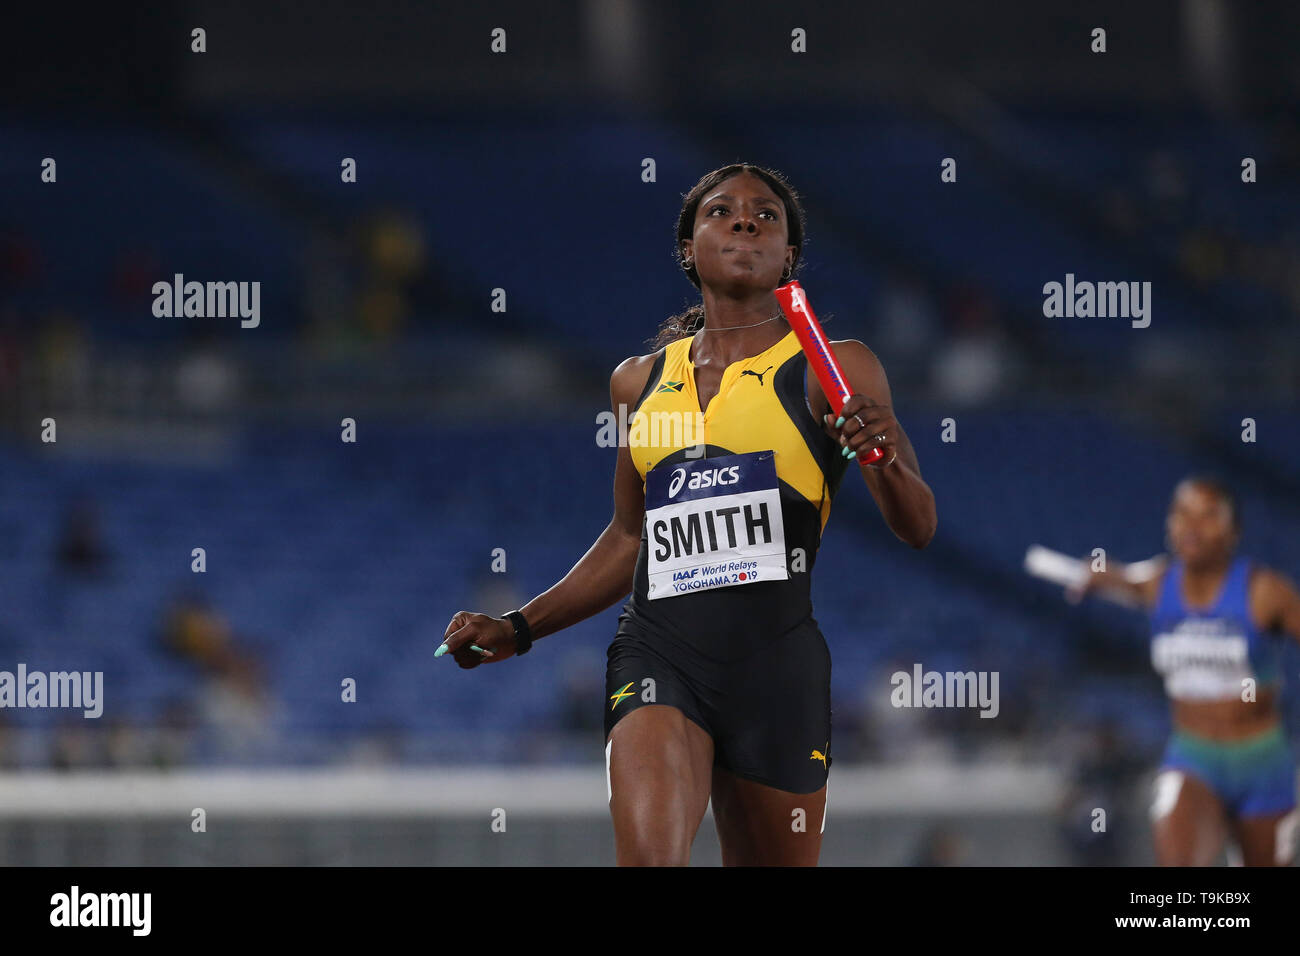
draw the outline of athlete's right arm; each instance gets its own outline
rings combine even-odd
[[[589,549],[560,581],[519,609],[529,625],[534,640],[556,632],[603,611],[631,591],[640,544],[645,502],[642,480],[633,463],[629,446],[619,441],[616,457],[613,518]],[[462,611],[453,616],[444,641],[462,668],[503,660],[513,655],[514,629],[510,620]],[[611,406],[617,423],[622,421],[646,386],[655,355],[627,358],[613,372],[610,383]],[[494,652],[485,658],[469,648],[470,643]]]
[[[1077,604],[1086,595],[1092,594],[1128,606],[1138,605],[1145,609],[1152,609],[1157,601],[1165,568],[1163,561],[1153,558],[1138,565],[1110,562],[1105,571],[1090,570],[1089,575],[1080,586],[1066,588],[1066,599]]]

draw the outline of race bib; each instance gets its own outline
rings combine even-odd
[[[652,600],[759,581],[788,579],[782,511],[773,450],[688,461],[656,468],[646,475],[646,525],[648,545],[648,598]]]

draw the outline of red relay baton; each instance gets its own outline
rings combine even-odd
[[[775,294],[788,321],[800,342],[802,348],[831,406],[842,410],[853,392],[800,283],[796,280],[775,288]],[[884,457],[881,447],[874,446],[861,451],[858,459],[860,466],[864,467]]]

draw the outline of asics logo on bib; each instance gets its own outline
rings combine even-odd
[[[727,468],[719,468],[696,473],[691,476],[688,488],[694,490],[739,482],[739,466],[732,466]],[[683,468],[678,468],[673,471],[673,476],[668,488],[668,498],[675,498],[686,479],[687,471]]]

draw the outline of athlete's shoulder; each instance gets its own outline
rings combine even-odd
[[[852,354],[862,356],[869,356],[875,359],[875,353],[864,343],[860,340],[852,338],[840,340],[829,340],[829,343],[834,349],[838,355],[842,350],[848,354]]]
[[[879,358],[870,347],[860,340],[851,338],[842,340],[830,340],[830,344],[837,357],[843,362],[848,361],[870,366],[881,367]]]
[[[843,340],[832,340],[828,343],[843,367],[846,377],[856,385],[860,383],[859,391],[874,398],[881,393],[888,394],[888,383],[883,366],[876,354],[864,343],[856,338]]]
[[[615,368],[610,379],[614,381],[635,376],[642,373],[647,373],[653,366],[658,357],[664,352],[662,348],[656,352],[642,355],[630,356],[619,363]]]
[[[610,383],[611,394],[616,404],[622,403],[629,406],[634,403],[647,386],[655,367],[671,343],[654,352],[642,355],[630,356],[618,364],[612,372]]]
[[[1252,602],[1262,599],[1268,599],[1291,584],[1286,576],[1270,567],[1256,562],[1248,562],[1248,568],[1247,589],[1248,595]]]
[[[1286,619],[1288,610],[1300,602],[1294,582],[1287,575],[1266,565],[1251,562],[1250,567],[1251,572],[1247,589],[1249,612],[1260,630],[1269,630],[1279,626],[1280,622]]]

